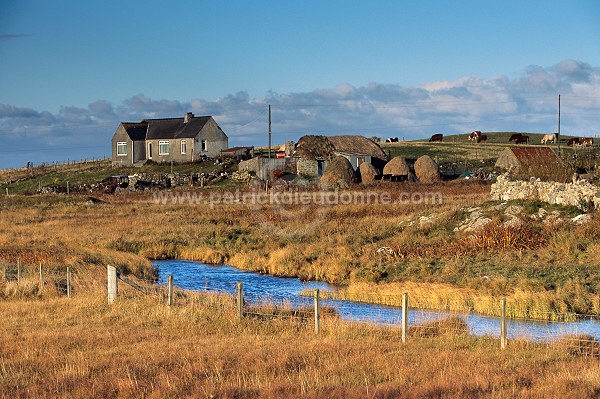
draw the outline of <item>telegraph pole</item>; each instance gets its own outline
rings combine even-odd
[[[271,158],[271,106],[269,103],[268,110],[268,158]]]
[[[557,136],[558,146],[558,150],[559,156],[561,151],[560,144],[561,123],[561,96],[559,93],[558,98],[558,127]]]

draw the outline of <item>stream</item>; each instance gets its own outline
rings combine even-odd
[[[334,291],[336,287],[323,282],[303,282],[296,278],[277,277],[253,272],[240,270],[230,266],[222,265],[217,266],[204,264],[199,262],[176,260],[152,261],[159,272],[159,284],[165,284],[168,275],[173,274],[175,286],[188,290],[219,292],[235,295],[237,282],[243,282],[245,300],[253,304],[264,302],[280,304],[288,303],[294,306],[305,306],[314,304],[312,298],[300,296],[300,291],[316,289]],[[571,322],[551,322],[517,319],[508,319],[507,324],[508,338],[525,338],[540,342],[551,341],[568,334],[588,334],[600,340],[600,320],[583,320]],[[335,308],[341,318],[359,322],[400,325],[401,315],[401,308],[396,307],[339,300],[321,299],[321,305]],[[410,309],[408,314],[409,324],[429,322],[443,319],[450,316],[458,316],[466,321],[472,334],[500,337],[500,318],[480,315],[417,309]]]

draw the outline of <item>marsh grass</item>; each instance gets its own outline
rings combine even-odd
[[[497,339],[465,335],[463,322],[457,318],[413,326],[407,346],[401,343],[399,329],[352,323],[333,317],[324,317],[320,336],[315,334],[312,324],[281,311],[272,312],[272,317],[251,317],[238,322],[233,298],[220,294],[180,292],[175,306],[171,307],[124,287],[123,294],[115,304],[109,306],[101,289],[82,292],[72,298],[50,297],[39,299],[14,298],[2,300],[3,322],[0,331],[0,396],[25,398],[86,397],[120,398],[137,397],[342,397],[347,398],[380,397],[442,397],[453,398],[476,397],[590,397],[600,389],[600,366],[581,351],[573,352],[570,346],[537,344],[513,340],[505,351],[498,349]]]
[[[155,205],[150,194],[130,194],[115,196],[99,196],[101,202],[90,204],[84,196],[13,196],[0,198],[0,258],[13,263],[20,257],[24,264],[104,268],[106,264],[114,264],[122,273],[135,275],[143,279],[154,279],[156,273],[148,259],[186,259],[212,263],[227,263],[240,268],[281,276],[296,276],[304,280],[320,280],[348,287],[356,299],[385,302],[387,293],[377,287],[389,285],[387,291],[394,292],[394,284],[424,283],[423,294],[409,291],[419,306],[446,309],[452,307],[495,315],[497,299],[505,296],[518,316],[552,313],[598,313],[600,276],[595,269],[599,263],[600,223],[595,215],[588,225],[576,226],[567,224],[548,226],[532,221],[519,227],[505,227],[500,218],[484,229],[473,233],[454,232],[454,228],[466,215],[465,208],[483,203],[488,200],[489,184],[480,182],[450,182],[427,186],[428,191],[441,193],[444,200],[442,204],[359,204],[298,207],[294,212],[270,204],[258,209],[239,204],[219,204],[211,208],[203,205]],[[376,185],[368,189],[377,192],[389,192],[392,196],[423,191],[425,186],[412,183]],[[351,287],[369,282],[365,294]],[[431,218],[429,223],[410,223],[422,217]],[[391,252],[377,252],[382,247],[391,248]]]

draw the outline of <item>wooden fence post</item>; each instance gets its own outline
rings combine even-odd
[[[10,188],[6,187],[6,196],[9,196],[9,189]]]
[[[243,283],[238,281],[237,286],[237,306],[238,320],[242,320],[244,315],[243,312]]]
[[[168,277],[167,286],[168,284],[168,305],[170,308],[173,304],[173,274],[170,274]]]
[[[67,297],[71,298],[71,271],[70,267],[67,267],[67,274],[66,287]]]
[[[315,328],[315,333],[318,334],[320,333],[320,320],[321,316],[320,305],[320,293],[319,289],[315,289],[314,294],[314,306]]]
[[[68,182],[67,180],[66,185],[67,194],[70,194],[69,180]]]
[[[21,273],[21,259],[20,256],[17,260],[17,283],[21,282],[20,281]]]
[[[500,337],[501,349],[505,349],[507,344],[507,338],[506,317],[506,298],[502,298],[504,299],[501,299],[501,326]]]
[[[4,281],[7,281],[7,270],[6,261],[4,257],[2,260],[3,278]]]
[[[403,344],[406,344],[408,339],[408,293],[403,293],[402,300],[402,319],[401,323],[402,329],[402,335],[401,339]]]
[[[39,292],[41,293],[44,284],[43,279],[43,265],[41,261],[39,264]]]
[[[117,271],[115,267],[108,265],[107,268],[107,273],[108,281],[107,285],[108,297],[108,303],[111,304],[117,299],[118,292],[118,288]]]

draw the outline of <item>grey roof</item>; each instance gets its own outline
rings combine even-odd
[[[124,128],[131,140],[136,141],[141,141],[145,140],[147,128],[147,124],[141,123],[131,123],[123,122],[122,124]]]
[[[142,123],[146,123],[148,127],[146,135],[146,140],[159,139],[195,138],[209,120],[210,120],[211,116],[202,116],[200,117],[191,117],[188,123],[184,123],[184,118],[176,118],[154,119],[143,120]]]

